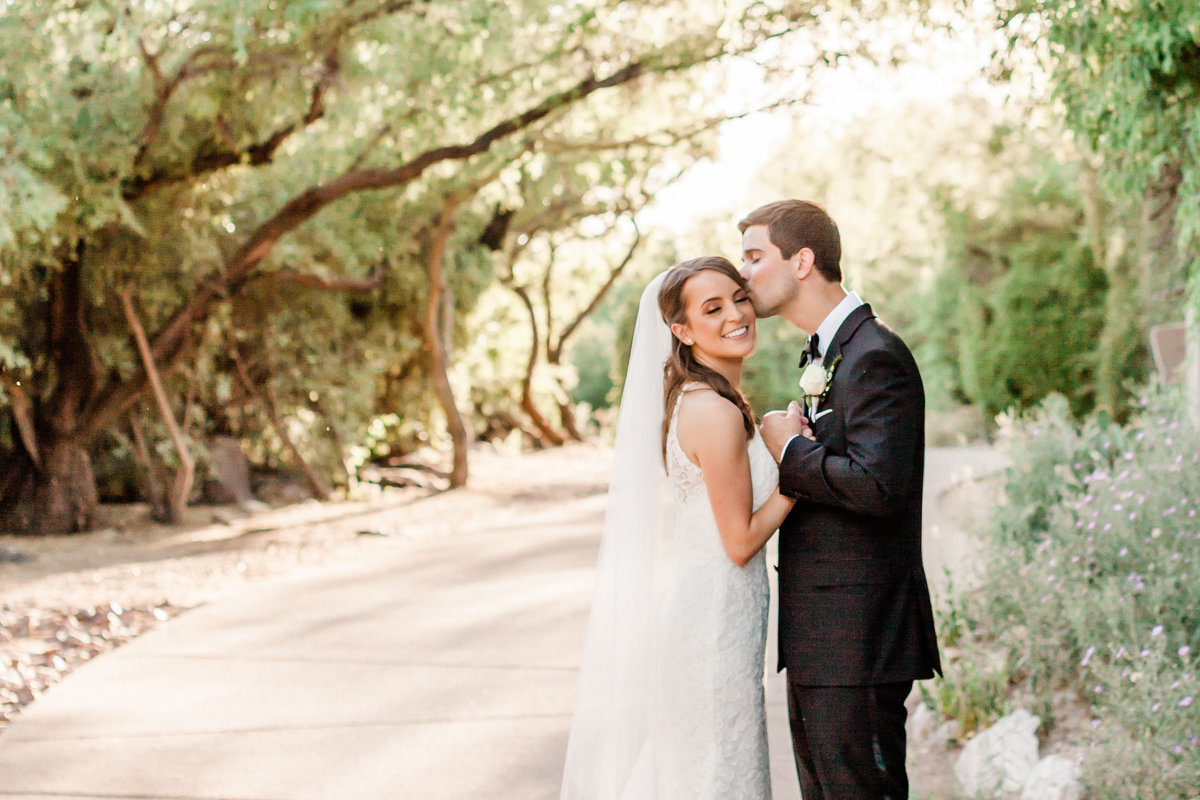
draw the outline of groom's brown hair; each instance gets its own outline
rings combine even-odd
[[[738,223],[739,231],[744,233],[747,228],[756,225],[767,225],[769,239],[780,251],[783,259],[789,259],[802,248],[808,248],[813,252],[815,266],[822,276],[830,282],[841,282],[842,274],[840,266],[841,248],[840,235],[836,224],[822,206],[816,202],[797,200],[781,200],[764,205],[751,212]]]

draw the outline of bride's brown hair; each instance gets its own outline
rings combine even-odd
[[[696,360],[691,345],[687,345],[672,334],[671,353],[664,365],[664,396],[665,408],[662,436],[664,463],[666,456],[666,441],[674,406],[685,384],[689,382],[700,382],[706,384],[741,410],[748,441],[754,434],[755,424],[751,408],[742,393],[733,387],[724,376]],[[658,297],[659,309],[668,326],[687,323],[683,290],[689,279],[701,271],[712,270],[728,276],[745,291],[746,281],[728,260],[719,256],[705,256],[680,263],[670,268],[665,275]]]

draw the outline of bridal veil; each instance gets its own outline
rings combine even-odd
[[[561,800],[645,800],[654,796],[654,749],[656,657],[655,650],[660,592],[658,583],[662,544],[670,525],[670,491],[662,456],[662,428],[664,416],[663,366],[670,353],[671,334],[658,309],[658,296],[665,272],[654,278],[642,293],[619,412],[607,506],[596,577],[561,790]]]

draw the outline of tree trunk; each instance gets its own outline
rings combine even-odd
[[[170,512],[166,489],[167,481],[159,464],[152,455],[142,426],[134,413],[129,413],[129,424],[132,436],[132,450],[136,460],[144,467],[147,482],[146,489],[151,508],[151,517],[157,520],[169,519]]]
[[[574,404],[568,401],[560,400],[558,404],[562,426],[572,440],[579,442],[583,441],[584,437],[578,426],[576,419],[576,409]]]
[[[1178,163],[1170,162],[1161,167],[1158,180],[1146,188],[1141,223],[1141,278],[1142,296],[1145,312],[1146,329],[1157,324],[1182,321],[1186,291],[1186,277],[1185,260],[1179,246],[1176,219],[1178,204],[1178,190],[1183,178]]]
[[[40,445],[42,466],[39,470],[29,463],[22,481],[16,486],[15,499],[4,509],[3,522],[5,528],[20,534],[56,534],[85,532],[91,528],[99,501],[89,455],[74,437],[57,437],[52,439],[43,439]]]
[[[561,446],[566,441],[562,434],[555,430],[540,412],[533,398],[532,383],[541,344],[535,308],[527,290],[523,286],[515,285],[511,289],[519,296],[526,308],[528,314],[530,327],[530,352],[522,382],[521,407],[537,431],[538,440],[542,447]]]
[[[134,338],[161,416],[167,427],[180,462],[169,488],[166,499],[166,516],[158,520],[172,525],[182,522],[194,479],[195,463],[188,447],[185,434],[176,421],[151,352],[150,344],[133,306],[131,290],[124,290],[120,295],[123,311]],[[185,407],[184,418],[186,425],[187,411]]]
[[[233,356],[236,373],[247,394],[261,405],[266,411],[276,434],[290,455],[294,464],[299,467],[313,496],[322,502],[330,499],[330,490],[325,480],[305,458],[289,434],[279,414],[277,397],[271,385],[269,376],[262,382],[266,389],[265,398],[259,393],[245,366],[240,354],[234,351]]]
[[[1189,417],[1200,423],[1200,334],[1197,330],[1194,310],[1189,304],[1186,287],[1189,258],[1182,253],[1177,240],[1178,189],[1183,178],[1178,163],[1170,162],[1161,167],[1159,180],[1146,189],[1141,223],[1142,233],[1142,285],[1147,327],[1157,324],[1184,321],[1187,325],[1187,356],[1183,367]]]
[[[441,214],[434,227],[426,236],[424,258],[429,284],[429,294],[425,313],[422,323],[425,345],[430,361],[430,372],[436,393],[447,420],[447,427],[453,443],[453,463],[450,475],[450,489],[466,485],[468,477],[468,452],[472,437],[464,419],[458,409],[448,374],[449,358],[446,343],[449,339],[445,301],[448,291],[444,267],[446,246],[454,225],[454,216],[457,200],[451,197],[445,200]]]
[[[98,506],[98,494],[84,436],[79,432],[87,410],[95,395],[99,370],[88,340],[83,286],[82,243],[66,255],[51,280],[48,301],[45,307],[47,356],[52,368],[46,371],[54,382],[45,400],[40,400],[35,386],[29,386],[30,408],[24,408],[19,398],[15,409],[20,444],[12,464],[6,469],[0,493],[0,517],[8,529],[21,534],[77,533],[90,529]]]
[[[1131,361],[1138,345],[1145,337],[1145,326],[1133,261],[1125,250],[1110,240],[1108,208],[1096,169],[1090,164],[1084,164],[1081,192],[1087,238],[1096,264],[1104,270],[1108,284],[1105,300],[1104,322],[1097,341],[1095,353],[1096,363],[1092,378],[1095,408],[1115,414],[1126,405],[1121,402],[1125,390],[1123,384],[1128,377],[1125,368]]]

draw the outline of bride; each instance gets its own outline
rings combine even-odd
[[[563,800],[765,799],[770,797],[763,678],[769,593],[763,546],[793,505],[777,491],[777,465],[758,434],[749,406],[739,390],[742,365],[757,345],[755,315],[738,271],[723,257],[705,257],[678,264],[655,278],[642,295],[620,410],[605,525],[561,792]],[[661,564],[668,538],[674,552],[671,566]]]

